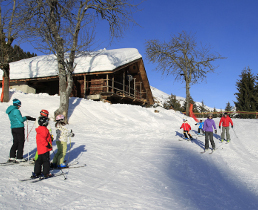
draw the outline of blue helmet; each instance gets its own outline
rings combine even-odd
[[[21,106],[21,101],[18,99],[13,99],[13,105],[16,106]]]

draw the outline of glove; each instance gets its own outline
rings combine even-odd
[[[233,128],[233,124],[231,127]]]
[[[219,126],[219,130],[221,127],[222,126]]]
[[[26,116],[27,120],[36,121],[36,118],[30,117],[31,116]]]
[[[46,147],[50,149],[52,149],[52,146],[49,141],[48,144]]]
[[[72,128],[70,132],[71,133],[70,136],[73,137],[76,135],[72,132]]]
[[[194,124],[197,125],[197,124],[198,123]]]
[[[215,130],[215,134],[217,134],[217,130]]]
[[[51,135],[51,139],[53,142],[54,137],[53,139],[53,135]]]

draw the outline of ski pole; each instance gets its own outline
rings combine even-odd
[[[233,127],[232,130],[233,130],[236,137],[237,138],[239,139],[238,136],[237,136],[235,131]]]
[[[27,127],[27,141],[28,143],[28,135],[29,137],[28,130],[28,120],[26,121]],[[28,164],[29,162],[29,148],[27,143],[27,149],[28,153],[27,152],[28,156]]]

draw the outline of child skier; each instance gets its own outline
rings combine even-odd
[[[38,120],[38,124],[39,124],[38,128],[36,128],[37,135],[36,136],[37,147],[38,157],[35,163],[34,172],[32,175],[32,178],[36,178],[40,176],[41,174],[41,170],[43,164],[43,172],[44,178],[47,178],[52,176],[50,172],[50,153],[49,153],[52,149],[52,142],[50,134],[48,128],[47,130],[47,126],[49,121],[48,117],[40,116]]]
[[[71,130],[68,129],[66,124],[64,121],[65,118],[64,115],[58,115],[56,118],[56,122],[55,126],[56,130],[56,143],[58,150],[54,157],[52,165],[53,168],[58,167],[58,168],[62,168],[67,167],[67,164],[64,163],[64,161],[67,149],[67,145],[68,137],[73,137],[74,135]]]
[[[199,122],[194,125],[199,125],[198,130],[198,135],[202,134],[201,133],[201,131],[203,135],[204,134],[203,129],[204,121],[203,123],[201,119],[200,122]]]
[[[40,114],[39,119],[40,117],[44,117],[48,118],[49,114],[49,112],[48,111],[43,109],[43,110],[40,111]],[[48,129],[51,136],[51,140],[53,141],[53,137],[51,128],[48,122],[47,129]],[[34,158],[34,161],[36,161],[38,157],[38,153],[37,150]]]
[[[180,128],[181,130],[183,127],[184,133],[185,140],[186,138],[188,140],[190,138],[192,140],[193,139],[190,133],[188,132],[191,130],[191,126],[189,125],[187,120],[183,119],[183,123]],[[187,137],[189,136],[189,138]]]

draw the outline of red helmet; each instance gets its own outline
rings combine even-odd
[[[40,115],[46,117],[48,117],[49,113],[47,110],[41,110]]]

